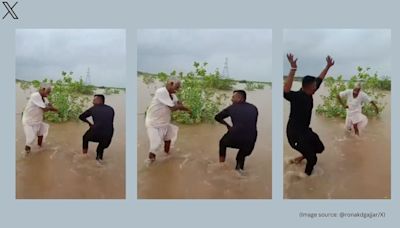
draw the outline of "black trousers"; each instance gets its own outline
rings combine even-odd
[[[219,153],[220,157],[225,157],[226,155],[226,151],[228,147],[231,148],[239,149],[239,150],[236,157],[237,164],[236,165],[236,169],[244,169],[244,165],[246,157],[250,155],[254,149],[256,138],[248,140],[240,140],[234,139],[238,137],[234,137],[228,132],[220,139],[219,146]]]
[[[103,158],[104,149],[108,148],[111,143],[113,133],[105,135],[104,134],[100,134],[96,132],[91,129],[89,129],[83,136],[83,149],[88,149],[89,142],[97,142],[98,144],[96,151],[97,154],[96,159],[97,160],[102,160]]]
[[[307,161],[305,172],[307,175],[311,175],[314,167],[317,162],[317,154],[323,152],[325,148],[322,142],[317,134],[313,132],[311,128],[306,128],[300,129],[294,126],[288,124],[287,129],[287,135],[288,141],[291,147],[300,152],[304,156]]]

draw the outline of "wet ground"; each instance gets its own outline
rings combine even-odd
[[[318,155],[318,161],[313,174],[309,177],[304,177],[303,174],[305,166],[305,161],[298,165],[288,163],[290,159],[300,155],[298,152],[291,148],[287,141],[286,134],[286,128],[289,112],[289,102],[284,101],[284,197],[291,199],[389,199],[391,196],[391,162],[390,157],[391,149],[390,142],[391,122],[390,91],[385,98],[385,102],[388,103],[386,108],[379,118],[369,118],[369,122],[365,130],[361,133],[361,137],[357,137],[353,134],[350,134],[344,130],[344,120],[338,119],[326,118],[313,113],[311,128],[319,135],[325,146],[325,150],[322,154]],[[314,112],[317,105],[321,103],[320,95],[328,92],[322,87],[314,96]],[[301,83],[296,83],[293,89],[298,89]]]
[[[114,108],[116,115],[115,114],[114,126],[115,130],[112,143],[109,148],[105,150],[103,165],[98,165],[95,160],[97,143],[89,143],[89,156],[86,158],[81,155],[82,136],[88,128],[87,124],[81,122],[75,121],[59,124],[50,124],[49,134],[42,148],[37,147],[33,147],[31,153],[27,155],[24,152],[25,139],[21,121],[21,114],[27,101],[30,91],[23,91],[17,84],[16,111],[16,198],[18,199],[121,199],[125,198],[125,94],[122,90],[119,95],[112,95],[106,96],[106,103]]]
[[[227,128],[219,124],[179,125],[179,132],[178,139],[170,155],[158,157],[156,162],[147,166],[145,161],[148,155],[148,140],[144,123],[144,113],[157,86],[153,84],[149,86],[143,84],[139,77],[138,82],[138,131],[138,198],[145,199],[259,199],[271,199],[271,152],[272,148],[271,135],[271,87],[265,85],[265,89],[248,92],[248,102],[255,104],[259,110],[258,130],[259,134],[255,148],[251,156],[246,160],[245,173],[241,175],[234,171],[237,150],[231,149],[227,151],[227,160],[223,166],[218,163],[218,143]]]

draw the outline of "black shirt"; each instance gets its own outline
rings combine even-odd
[[[287,93],[284,92],[284,98],[290,102],[290,112],[288,125],[291,126],[302,129],[309,127],[311,120],[313,105],[313,99],[312,95],[308,95],[301,89],[298,91],[291,91]],[[316,89],[320,89],[319,88],[322,82],[321,78],[316,78]]]
[[[229,132],[232,134],[233,138],[240,140],[241,139],[246,140],[255,140],[257,133],[257,125],[258,111],[255,105],[245,102],[233,104],[223,110],[215,116],[215,120],[222,123],[225,118],[230,117],[233,125]]]
[[[103,104],[104,105],[94,105],[79,116],[79,119],[86,122],[87,121],[86,119],[91,116],[93,120],[93,125],[91,129],[92,130],[93,130],[95,134],[108,135],[112,134],[114,129],[113,126],[114,116],[114,112],[113,108],[107,105]]]

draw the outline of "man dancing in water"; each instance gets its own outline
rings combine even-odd
[[[317,154],[323,152],[324,146],[319,137],[309,126],[310,125],[313,107],[313,95],[320,86],[328,71],[334,64],[333,60],[329,55],[326,59],[327,65],[316,79],[314,76],[304,76],[302,80],[302,88],[297,91],[291,91],[292,86],[297,67],[297,61],[292,54],[288,54],[287,57],[291,67],[291,69],[287,79],[284,85],[284,98],[290,102],[290,114],[287,126],[287,136],[289,144],[294,149],[300,152],[303,155],[293,160],[294,163],[300,163],[303,159],[307,160],[305,171],[306,175],[311,175],[313,168],[317,162]]]
[[[114,109],[111,107],[105,104],[105,99],[104,95],[98,94],[94,95],[93,106],[80,115],[79,119],[88,124],[89,128],[83,136],[83,140],[82,151],[84,155],[87,155],[88,149],[89,141],[98,143],[96,151],[97,152],[96,159],[99,164],[101,164],[103,160],[104,149],[108,148],[111,143],[114,130],[113,124],[114,118]],[[92,123],[86,119],[92,116],[93,123]]]
[[[349,89],[341,92],[336,96],[339,102],[347,111],[345,125],[346,129],[350,131],[354,128],[355,135],[359,136],[359,132],[360,128],[364,128],[367,124],[368,120],[366,116],[362,114],[362,106],[366,103],[371,103],[374,107],[377,114],[380,112],[375,102],[371,100],[369,96],[361,90],[361,83],[357,83],[353,89]],[[342,98],[346,98],[347,102],[347,106],[343,101]]]
[[[159,147],[164,143],[164,153],[169,154],[171,142],[176,139],[177,135],[178,127],[172,124],[171,123],[171,112],[180,110],[183,111],[192,112],[180,102],[175,94],[180,88],[181,84],[180,80],[173,78],[168,80],[165,86],[157,89],[148,109],[147,108],[145,123],[147,130],[148,137],[150,142],[149,157],[150,162],[154,162],[156,158],[156,154]]]
[[[51,88],[50,84],[42,83],[38,91],[39,92],[32,93],[26,106],[23,112],[22,118],[22,122],[26,139],[25,148],[25,153],[30,153],[32,145],[37,138],[37,143],[41,148],[44,138],[48,133],[49,125],[43,122],[43,117],[44,113],[49,111],[58,112],[58,110],[52,106],[49,102],[47,98],[51,92]]]
[[[221,163],[225,162],[226,152],[227,147],[239,149],[236,158],[236,171],[242,172],[244,168],[245,158],[251,154],[254,148],[257,137],[257,129],[258,109],[253,105],[246,102],[246,92],[243,90],[234,90],[232,98],[232,105],[231,105],[223,110],[215,116],[215,120],[226,126],[228,131],[221,139],[219,143],[219,160]],[[232,126],[227,123],[224,119],[230,117],[232,122]]]

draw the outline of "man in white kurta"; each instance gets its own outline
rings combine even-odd
[[[365,92],[361,91],[361,85],[357,84],[354,89],[350,89],[340,92],[338,96],[339,101],[347,110],[346,120],[345,125],[346,129],[350,130],[354,129],[356,135],[359,135],[359,130],[366,127],[368,120],[366,116],[362,114],[362,109],[363,105],[367,103],[371,103],[375,108],[378,114],[379,110],[375,103],[371,99]],[[348,103],[345,106],[343,100],[344,97]]]
[[[156,90],[155,94],[151,101],[150,105],[147,110],[146,115],[145,123],[149,140],[150,141],[149,156],[150,161],[154,161],[161,145],[164,144],[164,152],[168,154],[170,149],[171,144],[177,139],[178,127],[172,124],[171,123],[171,115],[173,111],[181,110],[184,111],[189,111],[189,109],[183,106],[181,102],[179,102],[177,96],[174,94],[180,89],[180,81],[175,79],[170,79],[167,83],[165,87],[162,87]]]
[[[42,84],[38,92],[32,93],[25,108],[23,112],[22,118],[22,122],[25,135],[26,139],[25,146],[25,152],[29,153],[37,137],[37,142],[38,146],[42,146],[43,141],[48,133],[49,125],[43,122],[43,116],[44,112],[49,111],[57,111],[57,109],[53,108],[49,102],[47,98],[51,91],[51,87],[46,84]]]

